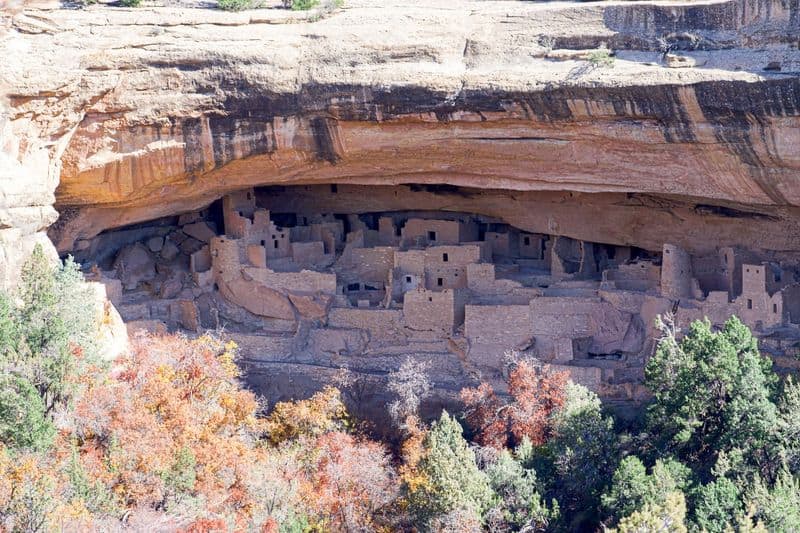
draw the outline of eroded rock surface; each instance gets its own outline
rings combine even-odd
[[[553,360],[648,352],[654,315],[673,308],[686,320],[708,314],[717,322],[733,309],[760,331],[767,348],[776,354],[794,353],[798,292],[784,276],[779,294],[770,275],[794,273],[800,243],[800,4],[795,0],[551,3],[464,0],[400,1],[347,0],[345,8],[319,20],[275,8],[231,14],[211,9],[89,7],[82,10],[43,7],[3,12],[0,132],[0,286],[12,284],[21,261],[47,229],[58,250],[109,267],[127,248],[139,256],[135,275],[119,274],[126,289],[121,308],[124,319],[150,329],[181,328],[189,331],[259,321],[259,332],[237,331],[245,352],[264,355],[260,369],[276,364],[297,383],[272,383],[284,394],[329,376],[347,358],[368,377],[395,367],[409,338],[437,357],[438,388],[453,389],[474,373],[464,362],[480,353],[485,367],[500,368],[498,346],[545,354]],[[413,266],[431,259],[412,242],[370,242],[372,229],[321,227],[306,234],[269,236],[236,251],[236,268],[220,277],[210,269],[223,237],[241,240],[248,223],[269,227],[257,212],[209,212],[212,202],[265,186],[318,186],[269,189],[259,205],[277,213],[347,214],[355,224],[358,215],[401,211],[463,213],[498,221],[528,235],[544,235],[550,245],[547,292],[521,283],[472,248],[474,238],[455,237],[453,244],[470,259],[464,273],[474,294],[492,293],[484,308],[445,316],[451,329],[463,323],[467,335],[441,339],[440,314],[399,311],[375,295],[397,258],[404,306],[423,308],[445,292]],[[574,378],[606,387],[617,397],[639,398],[640,366],[597,361],[591,365],[571,365]],[[617,257],[614,269],[601,262],[604,246],[659,254],[650,266]],[[391,341],[366,357],[378,337],[352,323],[364,314]],[[296,276],[276,276],[268,267],[291,256]],[[551,336],[547,324],[572,323],[575,336]],[[755,281],[742,272],[743,264],[762,269]],[[341,301],[349,285],[359,298]]]
[[[18,160],[27,160],[44,149],[59,171],[58,203],[62,218],[51,234],[62,252],[106,229],[197,208],[233,190],[252,185],[326,182],[371,184],[438,183],[507,190],[637,194],[642,202],[657,206],[666,194],[691,206],[740,204],[775,217],[776,236],[764,244],[762,231],[738,230],[739,240],[781,250],[797,240],[800,158],[798,16],[797,2],[784,0],[654,4],[645,2],[553,4],[484,1],[384,2],[377,8],[365,0],[350,0],[345,9],[319,21],[288,23],[285,10],[269,9],[233,14],[207,9],[146,9],[28,10],[13,17],[1,76],[10,83],[11,131],[19,141]],[[604,43],[617,55],[612,67],[594,66],[585,53]],[[661,51],[668,49],[695,61],[695,68],[673,68]],[[638,235],[611,233],[606,241],[622,243]],[[709,240],[714,239],[724,220],[712,219]],[[670,224],[661,228],[667,240],[678,242]],[[579,230],[569,229],[569,237],[589,238]]]

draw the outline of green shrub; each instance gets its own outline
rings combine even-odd
[[[49,447],[55,434],[55,429],[45,413],[45,405],[35,387],[25,379],[11,375],[0,377],[0,441],[11,448],[22,449],[43,450]]]
[[[141,4],[141,0],[119,0],[119,5],[123,7],[137,7]]]
[[[313,8],[319,5],[320,0],[283,0],[284,7],[297,11],[302,10],[308,10]]]
[[[588,61],[595,67],[613,67],[615,59],[608,48],[603,45],[590,53],[587,57]]]
[[[218,0],[218,7],[223,10],[230,11],[239,11],[248,9],[252,9],[258,7],[256,0]]]

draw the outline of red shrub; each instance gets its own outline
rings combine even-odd
[[[551,435],[550,418],[551,413],[564,404],[566,397],[565,387],[569,379],[567,372],[553,372],[547,367],[537,367],[527,361],[520,361],[509,375],[508,388],[511,402],[503,402],[497,397],[491,385],[482,382],[477,388],[469,388],[461,390],[461,398],[465,405],[466,421],[476,433],[476,441],[482,445],[500,448],[517,446],[526,436],[534,445],[544,444]]]

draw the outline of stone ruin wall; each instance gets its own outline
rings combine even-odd
[[[717,326],[734,313],[758,334],[763,349],[786,367],[800,354],[800,313],[794,300],[800,292],[800,259],[759,257],[753,252],[726,247],[709,254],[694,254],[666,242],[660,252],[582,241],[563,236],[528,233],[492,217],[456,212],[318,213],[311,204],[301,213],[272,212],[258,205],[256,191],[249,189],[227,196],[207,209],[97,236],[106,246],[120,236],[118,251],[101,254],[87,275],[102,283],[131,330],[181,330],[195,334],[207,329],[220,329],[240,343],[251,370],[265,372],[260,386],[272,400],[286,392],[288,386],[268,377],[271,370],[305,369],[302,387],[330,380],[334,369],[345,368],[371,376],[384,375],[407,356],[431,361],[434,384],[447,395],[482,378],[500,387],[509,349],[561,369],[614,403],[637,403],[647,396],[642,384],[644,363],[656,344],[655,316],[672,311],[681,327],[698,318],[708,317]],[[265,201],[274,209],[280,198]]]

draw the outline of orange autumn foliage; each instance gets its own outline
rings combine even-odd
[[[567,372],[553,372],[547,366],[539,367],[524,360],[518,363],[509,375],[508,386],[510,401],[502,401],[488,383],[482,383],[476,388],[469,388],[461,390],[461,399],[465,405],[465,417],[468,424],[476,433],[476,441],[482,445],[499,449],[516,446],[526,437],[535,445],[540,445],[547,441],[552,433],[550,418],[552,412],[563,405],[566,399],[566,387],[569,377]]]
[[[0,532],[6,528],[26,530],[100,531],[119,529],[181,531],[187,533],[226,531],[258,531],[276,533],[280,530],[351,531],[389,530],[390,512],[398,498],[399,484],[387,450],[382,444],[346,432],[349,418],[337,388],[329,387],[305,400],[278,404],[267,418],[259,418],[260,407],[254,395],[241,387],[235,362],[236,346],[207,335],[196,339],[168,335],[134,337],[130,352],[115,362],[110,373],[97,371],[84,377],[85,388],[72,409],[61,414],[59,433],[49,453],[10,456],[0,442]]]
[[[275,405],[274,409],[266,419],[265,428],[271,442],[276,445],[286,441],[304,436],[317,436],[326,432],[344,429],[348,426],[348,418],[346,409],[341,397],[340,391],[334,387],[326,386],[322,391],[318,392],[308,399],[291,402],[281,402]]]
[[[340,531],[376,531],[380,517],[397,498],[399,489],[389,455],[383,445],[345,433],[334,431],[300,441],[304,453],[301,489],[301,497],[304,501],[305,506],[325,530]]]
[[[87,390],[75,408],[73,439],[77,442],[81,464],[90,479],[101,481],[116,496],[123,507],[160,506],[178,492],[202,496],[210,513],[218,513],[240,520],[247,519],[252,502],[243,487],[247,478],[250,464],[258,460],[259,451],[252,443],[261,429],[256,414],[258,404],[253,394],[240,388],[237,381],[238,371],[234,361],[236,347],[209,336],[193,340],[178,336],[140,336],[134,339],[130,353],[117,362],[118,370],[111,378]]]

